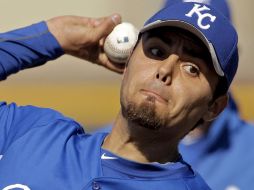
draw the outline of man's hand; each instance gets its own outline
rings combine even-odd
[[[124,69],[124,65],[111,62],[108,58],[103,50],[103,44],[106,37],[113,29],[115,26],[121,22],[121,18],[119,14],[115,14],[110,16],[101,18],[92,18],[73,16],[66,16],[56,17],[51,19],[47,21],[47,23],[49,30],[55,37],[58,41],[65,52],[70,55],[101,65],[113,71],[118,73],[122,73]]]

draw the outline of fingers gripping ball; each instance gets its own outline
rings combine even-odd
[[[125,64],[137,41],[138,37],[138,31],[131,23],[123,22],[115,27],[111,33],[109,34],[105,40],[104,46],[104,50],[109,59],[114,62],[119,63]]]

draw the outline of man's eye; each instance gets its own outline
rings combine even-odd
[[[149,51],[152,56],[159,58],[166,58],[166,56],[164,52],[164,51],[159,48],[150,48]]]
[[[200,71],[198,67],[193,65],[184,65],[183,67],[185,71],[193,76],[195,76],[199,75]]]

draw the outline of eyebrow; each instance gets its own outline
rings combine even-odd
[[[193,48],[184,46],[183,49],[183,53],[189,56],[201,59],[205,61],[207,60],[207,55],[206,51],[205,51],[201,49],[198,50]]]
[[[188,56],[200,59],[205,62],[208,67],[208,68],[212,68],[214,69],[211,56],[209,51],[205,44],[196,36],[193,34],[180,28],[174,27],[166,27],[165,25],[165,32],[167,29],[171,32],[183,37],[185,39],[189,41],[192,45],[189,47],[188,48],[185,44],[183,48],[183,53]],[[164,32],[160,32],[163,30],[155,29],[151,29],[153,30],[147,32],[148,37],[156,37],[158,38],[169,46],[173,43],[171,39],[167,37],[166,33]],[[196,47],[198,48],[193,48]]]
[[[183,45],[183,53],[187,55],[192,57],[201,59],[205,61],[208,61],[209,57],[208,50],[205,46],[204,44],[200,44],[200,42],[196,42],[202,46],[204,47],[199,47],[197,44],[196,45],[192,39],[190,42],[192,45],[189,47],[188,47],[185,45]],[[159,38],[168,45],[170,46],[173,43],[171,39],[166,36],[162,35],[158,36],[154,36],[152,37],[157,37]],[[189,38],[187,37],[183,37],[187,40],[189,40]]]

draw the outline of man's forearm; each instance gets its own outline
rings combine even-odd
[[[6,79],[10,74],[18,72],[20,70],[37,66],[41,65],[50,60],[52,60],[62,55],[64,52],[55,38],[48,30],[48,28],[45,22],[42,22],[23,28],[0,34],[0,80]]]

